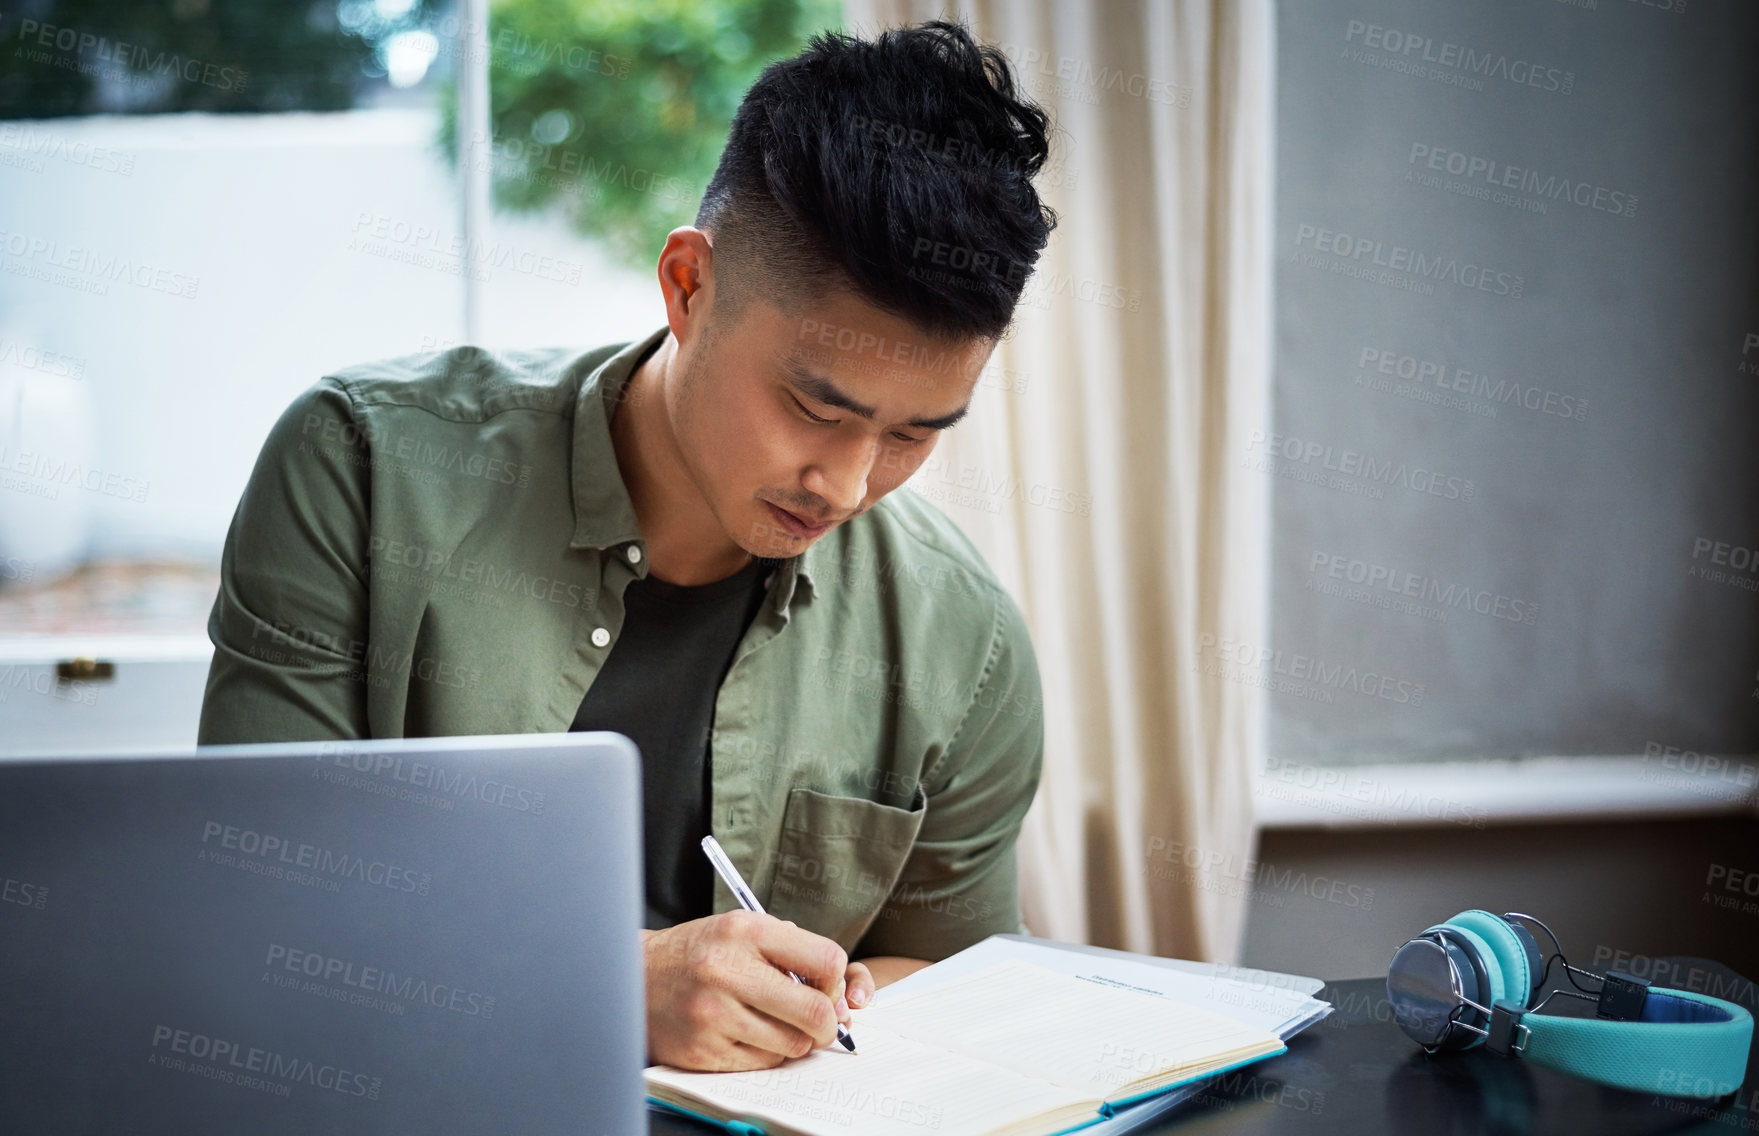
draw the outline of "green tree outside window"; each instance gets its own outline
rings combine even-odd
[[[669,230],[691,221],[719,158],[733,114],[746,89],[769,62],[799,53],[811,33],[840,23],[837,0],[505,0],[492,6],[489,37],[492,138],[489,147],[495,205],[518,212],[560,206],[578,232],[603,239],[619,258],[635,266],[651,266]],[[456,163],[453,104],[448,91],[441,144]]]

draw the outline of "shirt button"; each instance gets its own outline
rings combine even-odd
[[[638,564],[643,556],[639,546],[633,544],[627,547],[626,554],[628,559],[631,564]]]
[[[593,645],[601,648],[605,646],[610,642],[611,636],[607,629],[600,627],[593,630],[590,637]]]

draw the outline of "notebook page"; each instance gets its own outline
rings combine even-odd
[[[826,1136],[920,1136],[937,1133],[973,1136],[1012,1129],[1047,1133],[1097,1114],[1098,1102],[1087,1095],[949,1053],[943,1048],[896,1036],[866,1024],[866,1011],[856,1011],[851,1028],[859,1049],[854,1055],[838,1046],[827,1047],[773,1069],[736,1073],[698,1073],[657,1066],[646,1070],[649,1095],[687,1108],[696,1107],[687,1099],[664,1090],[677,1088],[716,1103],[735,1116],[759,1115],[777,1118],[798,1131]],[[1068,1118],[1063,1124],[1029,1123],[1031,1117],[1058,1110]]]
[[[1298,1023],[1303,1025],[1330,1012],[1329,1005],[1291,988],[1161,966],[1143,959],[1071,950],[1065,945],[996,935],[880,990],[875,1005],[978,971],[996,962],[1017,959],[1077,977],[1145,990],[1212,1011],[1280,1035]],[[1293,977],[1270,974],[1270,979]]]
[[[861,1022],[998,1064],[1102,1098],[1160,1069],[1214,1066],[1281,1049],[1281,1041],[1272,1033],[1202,1009],[1140,991],[1098,984],[1012,959],[961,979],[921,990],[867,1009]]]

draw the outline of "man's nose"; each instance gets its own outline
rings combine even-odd
[[[870,440],[858,440],[838,447],[825,455],[809,473],[806,488],[824,498],[835,516],[847,516],[858,510],[865,498],[876,447]]]

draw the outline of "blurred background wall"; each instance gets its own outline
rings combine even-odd
[[[1274,479],[1270,635],[1244,669],[1270,684],[1263,829],[1247,935],[1247,960],[1317,973],[1375,973],[1406,936],[1467,906],[1528,911],[1549,920],[1578,964],[1604,964],[1616,953],[1711,955],[1759,975],[1759,827],[1752,821],[1759,748],[1759,241],[1759,6],[1698,0],[1451,4],[1419,0],[1290,0],[1280,4],[1275,427],[1240,456]]]

